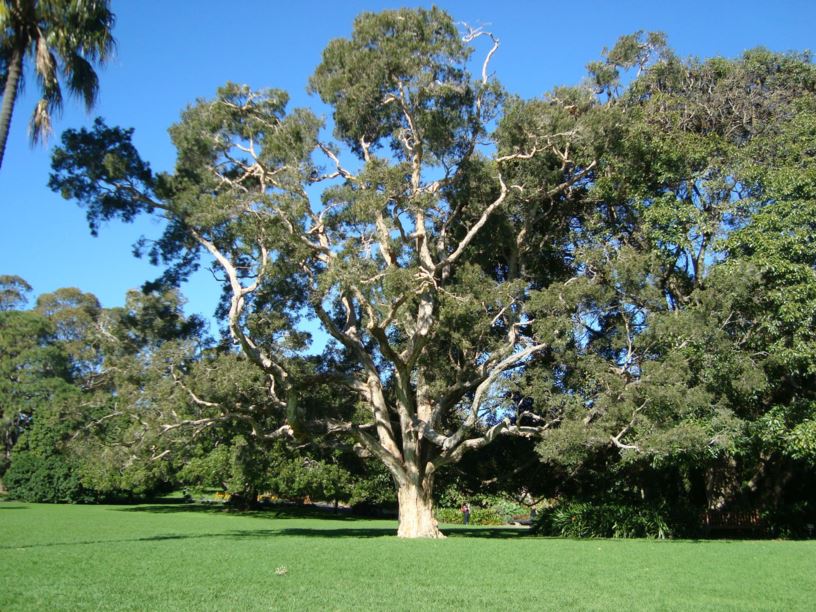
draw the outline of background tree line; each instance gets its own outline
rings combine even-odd
[[[586,82],[525,101],[505,92],[488,67],[499,41],[485,30],[459,31],[448,15],[435,9],[360,15],[351,38],[331,41],[310,83],[312,90],[333,108],[334,141],[323,139],[322,122],[307,109],[286,110],[286,93],[227,84],[213,99],[195,102],[170,131],[179,153],[174,173],[154,174],[131,143],[131,132],[98,122],[92,130],[68,130],[54,154],[51,187],[86,207],[92,232],[107,220],[153,213],[166,221],[163,238],[141,250],[166,270],[122,309],[103,310],[80,292],[41,297],[33,311],[21,310],[12,297],[25,283],[7,278],[8,389],[4,403],[9,489],[34,481],[34,461],[55,452],[79,466],[67,471],[81,489],[104,494],[146,491],[180,481],[218,483],[252,500],[259,490],[294,490],[306,482],[327,499],[362,497],[370,482],[394,482],[400,509],[400,535],[435,537],[434,499],[491,491],[525,501],[554,500],[550,513],[584,502],[613,510],[649,507],[671,533],[691,529],[703,510],[759,509],[778,533],[814,523],[816,264],[813,235],[816,228],[816,73],[808,55],[754,50],[735,60],[677,58],[660,34],[627,35],[589,67]],[[175,287],[198,267],[201,253],[211,256],[222,280],[222,339],[203,340],[199,321],[182,317]],[[309,353],[308,318],[332,339],[319,357]],[[486,43],[480,60],[473,60],[474,44]],[[310,193],[315,183],[324,186],[319,202]]]
[[[2,479],[12,496],[26,501],[85,503],[147,499],[181,488],[224,491],[234,495],[236,505],[252,505],[260,493],[274,493],[287,498],[303,498],[373,504],[393,501],[393,495],[382,494],[383,474],[360,464],[359,460],[331,451],[285,448],[279,443],[259,443],[250,424],[223,422],[223,426],[200,432],[192,439],[161,423],[163,412],[192,417],[195,401],[182,378],[204,386],[208,397],[238,403],[263,393],[262,381],[239,357],[214,344],[205,334],[202,319],[183,316],[181,299],[176,292],[129,293],[124,306],[104,310],[93,295],[69,288],[39,296],[31,309],[25,308],[29,286],[21,277],[2,276],[2,407],[4,446]]]

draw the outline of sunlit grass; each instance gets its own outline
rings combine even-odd
[[[564,540],[528,537],[523,530],[448,526],[446,541],[401,541],[394,536],[396,525],[393,521],[303,517],[273,512],[235,514],[192,506],[48,506],[2,502],[0,510],[0,610],[91,609],[169,610],[188,609],[236,610],[253,609],[467,610],[578,609],[651,610],[657,609],[776,610],[813,609],[816,586],[816,542],[733,541]]]

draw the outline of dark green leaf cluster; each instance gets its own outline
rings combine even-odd
[[[476,87],[483,87],[472,83],[465,64],[472,50],[465,44],[452,19],[437,7],[429,10],[400,10],[361,14],[355,21],[352,38],[333,40],[324,50],[322,62],[310,80],[310,88],[334,109],[335,134],[357,153],[362,153],[362,143],[377,144],[382,140],[390,144],[398,156],[403,149],[401,139],[444,162],[459,156],[468,148],[472,133],[482,130],[482,119],[476,106]],[[413,120],[406,120],[406,109]]]

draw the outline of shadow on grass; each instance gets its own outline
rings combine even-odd
[[[273,531],[275,535],[319,538],[365,538],[388,537],[396,536],[396,527],[392,525],[384,528],[317,528],[313,529],[305,528],[285,528]],[[444,528],[440,531],[450,538],[510,539],[524,537],[527,532],[516,529],[508,528],[460,529],[450,529]]]
[[[299,537],[328,538],[346,538],[365,539],[396,536],[396,525],[391,525],[380,527],[352,528],[328,528],[324,527],[308,528],[288,528],[243,532],[235,532],[227,536],[238,539],[251,538],[257,536],[266,536],[271,537],[276,536]]]
[[[181,534],[177,533],[161,534],[145,537],[114,539],[84,540],[63,542],[52,542],[24,545],[17,544],[10,546],[0,545],[0,550],[44,548],[95,545],[105,545],[123,543],[146,542],[157,542],[210,539],[239,540],[243,541],[252,540],[262,540],[274,537],[285,536],[343,537],[366,538],[396,536],[396,529],[392,526],[380,528],[358,529],[277,529],[243,530],[198,534]]]
[[[327,520],[346,521],[363,521],[378,520],[377,518],[353,515],[346,511],[336,513],[331,509],[323,508],[314,506],[310,507],[277,505],[259,509],[243,510],[218,504],[164,504],[142,505],[119,508],[114,509],[120,512],[140,512],[160,514],[185,513],[199,513],[217,515],[228,515],[255,518],[278,519],[318,518]]]
[[[314,506],[273,506],[269,508],[254,510],[240,510],[215,504],[199,504],[167,505],[143,505],[117,509],[122,512],[141,512],[162,514],[177,513],[199,513],[269,519],[295,519],[312,518],[330,521],[357,522],[388,521],[389,519],[353,515],[346,511],[335,514],[333,510]],[[312,528],[284,528],[273,530],[251,531],[246,534],[288,535],[293,536],[339,538],[346,537],[370,538],[396,535],[394,520],[390,518],[390,523],[381,527],[366,527],[354,528],[323,526]],[[450,537],[459,537],[493,539],[506,539],[523,537],[529,535],[528,528],[510,527],[467,527],[466,526],[441,526],[444,534]]]
[[[443,527],[441,529],[443,533],[450,537],[482,538],[489,539],[509,539],[526,537],[531,535],[527,528],[511,527],[484,527],[480,528],[462,527]]]
[[[242,532],[248,537],[254,534],[262,534],[282,536],[321,538],[362,538],[395,537],[397,532],[395,521],[391,521],[379,527],[343,527],[323,526],[290,528],[284,527],[279,529],[258,531]],[[523,537],[529,533],[526,529],[495,527],[472,528],[460,527],[442,527],[441,531],[448,537],[459,538],[506,539]],[[245,537],[236,533],[234,537]]]
[[[300,537],[334,539],[341,538],[366,539],[379,538],[395,538],[397,531],[393,521],[380,527],[362,527],[358,528],[322,526],[313,528],[291,528],[238,530],[199,534],[168,533],[136,538],[87,540],[62,542],[51,542],[26,545],[0,546],[0,550],[59,547],[142,542],[160,542],[209,539],[240,540],[261,540],[277,537]],[[442,529],[448,537],[460,538],[509,539],[523,537],[527,534],[526,530],[496,527],[489,528],[464,528]]]

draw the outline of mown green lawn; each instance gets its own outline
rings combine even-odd
[[[726,541],[566,540],[530,537],[514,529],[448,527],[445,541],[400,541],[394,536],[396,524],[392,521],[296,517],[268,512],[241,515],[193,506],[58,506],[0,502],[0,610],[93,609],[168,610],[271,610],[356,610],[574,610],[578,609],[641,610],[812,610],[816,604],[816,541]],[[276,574],[277,568],[286,568],[285,576]]]

